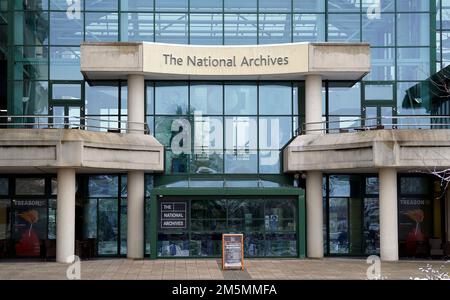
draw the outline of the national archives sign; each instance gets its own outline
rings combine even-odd
[[[364,43],[296,43],[265,45],[226,46],[186,45],[139,42],[133,43],[127,42],[99,43],[86,42],[81,45],[81,70],[86,79],[126,79],[127,74],[142,74],[148,79],[168,80],[173,79],[212,80],[216,79],[239,80],[245,79],[278,80],[299,80],[310,74],[321,74],[323,79],[338,80],[359,80],[370,71],[370,49],[368,44]]]

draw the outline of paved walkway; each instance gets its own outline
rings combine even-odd
[[[247,279],[280,279],[284,280],[295,279],[366,279],[366,273],[369,266],[364,259],[349,259],[327,258],[322,260],[264,259],[252,259],[246,260],[246,271],[222,271],[220,266],[221,261],[217,259],[193,259],[149,260],[105,259],[87,260],[81,262],[81,279],[144,279],[148,280],[161,279],[165,280],[182,279],[196,280],[201,279],[234,279],[238,280]],[[66,279],[66,272],[68,265],[50,262],[15,260],[0,260],[0,279]],[[398,279],[425,278],[430,272],[421,271],[420,268],[428,268],[427,265],[431,265],[432,269],[441,273],[450,273],[450,261],[433,261],[419,261],[381,262],[381,275],[386,279]]]

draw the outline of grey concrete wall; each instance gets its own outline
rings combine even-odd
[[[284,172],[290,172],[320,170],[324,171],[363,170],[387,167],[394,167],[407,169],[445,168],[450,167],[450,130],[442,129],[440,130],[377,130],[352,133],[347,133],[320,135],[308,135],[298,136],[284,149]]]
[[[163,162],[164,152],[163,146],[151,135],[136,135],[116,133],[95,132],[73,129],[0,129],[0,171],[18,167],[22,169],[31,168],[51,169],[60,168],[75,168],[79,171],[92,169],[107,170],[135,170],[161,172],[165,163]]]

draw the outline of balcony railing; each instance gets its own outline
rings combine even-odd
[[[296,131],[296,135],[309,134],[318,132],[331,134],[336,133],[343,133],[389,129],[394,130],[417,129],[450,129],[450,116],[382,116],[384,117],[364,118],[354,118],[348,117],[344,119],[319,122],[305,123]]]
[[[0,128],[44,129],[55,129],[60,128],[93,131],[111,132],[118,133],[126,133],[126,132],[150,134],[150,131],[147,123],[125,121],[121,120],[113,119],[109,116],[101,117],[88,117],[66,116],[33,115],[0,115]]]

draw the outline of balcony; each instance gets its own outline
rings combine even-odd
[[[298,131],[299,135],[292,140],[284,150],[284,172],[310,171],[355,172],[373,172],[380,168],[396,168],[404,171],[441,169],[450,167],[450,116],[396,116],[364,119],[358,118],[347,120],[345,125],[337,121],[306,124]]]
[[[74,168],[79,173],[88,172],[123,172],[131,170],[153,172],[163,171],[163,158],[164,148],[154,137],[150,135],[146,124],[133,124],[134,128],[139,127],[143,129],[127,129],[130,122],[104,120],[99,118],[79,117],[69,116],[28,115],[24,116],[0,116],[0,172],[26,172],[30,173],[43,172],[55,172],[59,168]]]

